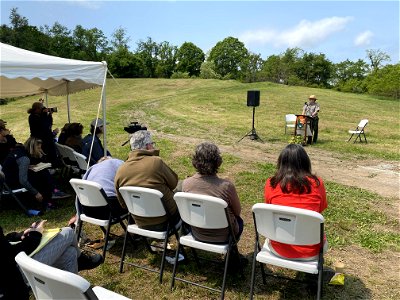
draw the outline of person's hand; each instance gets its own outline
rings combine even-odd
[[[35,199],[40,202],[41,202],[43,201],[43,197],[39,192],[35,195]]]
[[[58,135],[59,131],[59,128],[57,128],[53,130],[53,135]]]
[[[42,220],[37,224],[36,222],[32,223],[31,227],[25,230],[21,238],[21,240],[24,239],[27,234],[32,231],[37,231],[41,233],[43,233],[44,229],[44,224],[48,221],[46,220]]]
[[[41,220],[41,221],[37,226],[36,228],[33,228],[33,231],[37,231],[41,233],[43,233],[44,229],[44,224],[48,221],[46,220]]]

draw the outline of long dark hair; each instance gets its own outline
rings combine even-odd
[[[279,184],[284,194],[285,193],[294,193],[298,194],[309,193],[311,192],[311,184],[310,179],[315,180],[317,187],[320,183],[319,179],[311,173],[311,162],[308,155],[302,146],[297,144],[290,144],[282,150],[279,156],[277,164],[277,171],[274,176],[270,180],[270,185],[274,188]]]

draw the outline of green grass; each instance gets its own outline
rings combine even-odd
[[[252,108],[246,107],[246,90],[257,89],[261,91],[261,104],[256,109],[256,130],[267,145],[277,144],[283,147],[289,141],[289,135],[284,136],[284,116],[288,113],[301,113],[302,106],[308,95],[316,94],[321,106],[319,143],[312,147],[342,159],[365,159],[399,161],[400,130],[399,125],[399,102],[364,95],[346,94],[333,91],[279,85],[268,83],[243,84],[235,81],[203,80],[123,79],[108,81],[107,94],[108,145],[113,156],[126,160],[129,150],[129,145],[120,146],[129,137],[122,128],[135,119],[155,132],[155,140],[163,158],[182,179],[195,173],[191,163],[191,156],[197,142],[203,140],[215,141],[220,147],[228,146],[233,148],[231,152],[223,152],[223,163],[219,174],[234,181],[242,203],[242,213],[245,220],[245,231],[239,244],[242,252],[250,258],[253,252],[254,230],[251,215],[251,205],[263,201],[263,188],[266,179],[274,173],[275,165],[234,154],[234,150],[241,147],[237,141],[251,129]],[[325,181],[329,206],[325,213],[327,234],[331,250],[334,254],[343,249],[360,249],[369,255],[383,255],[396,256],[400,251],[399,219],[384,209],[386,204],[392,204],[399,199],[385,198],[358,188]],[[105,264],[95,270],[82,272],[83,276],[96,285],[100,285],[136,299],[214,299],[216,294],[180,283],[174,291],[168,290],[171,268],[167,266],[164,284],[158,285],[156,274],[129,267],[121,274],[117,272],[122,240],[118,239],[116,245],[111,249]],[[327,286],[324,299],[346,299],[375,298],[396,299],[400,294],[400,290],[373,283],[374,279],[350,274],[346,279],[346,285],[342,288]],[[8,120],[8,126],[18,141],[25,141],[29,134],[26,111],[38,97],[29,97],[13,101],[0,107],[0,118]],[[71,122],[82,122],[86,134],[90,122],[96,115],[100,93],[98,89],[71,95]],[[273,279],[264,287],[257,281],[258,299],[311,299],[313,294],[293,284]],[[26,228],[33,220],[21,214],[13,204],[4,201],[0,213],[1,224],[6,232]],[[73,200],[59,202],[60,208],[45,215],[49,227],[64,226],[74,212]],[[229,279],[226,299],[248,299],[250,268],[246,269],[245,280],[236,277]],[[353,129],[361,118],[368,118],[370,122],[366,130],[368,144],[346,143],[349,129]],[[198,270],[190,264],[179,269],[191,278],[207,275],[207,284],[220,283],[220,273],[209,272],[216,268],[207,265],[205,270]],[[61,128],[67,120],[65,97],[49,97],[50,106],[58,106],[59,112],[54,116],[55,127]],[[149,254],[139,245],[137,249],[128,249],[128,255],[134,260],[142,258],[156,266],[160,259]],[[87,231],[90,237],[98,238],[100,232],[97,228],[88,226]],[[328,266],[338,259],[328,253],[326,262]],[[378,269],[370,276],[383,276]],[[67,183],[63,183],[62,187],[72,192]],[[122,235],[122,231],[115,228],[114,233]],[[256,142],[253,148],[259,148]]]

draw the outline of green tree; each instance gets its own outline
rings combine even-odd
[[[153,78],[155,77],[156,69],[158,61],[158,47],[157,43],[153,41],[149,36],[146,41],[139,41],[137,45],[137,49],[136,52],[139,56],[143,63],[143,76],[147,78]]]
[[[172,45],[171,46],[169,42],[164,41],[158,45],[158,60],[156,68],[156,72],[157,77],[166,78],[170,78],[174,71],[175,71],[177,47]]]
[[[348,59],[344,61],[333,65],[333,72],[331,81],[333,86],[337,89],[341,91],[348,92],[362,93],[366,91],[366,86],[363,82],[369,71],[369,68],[367,63],[360,59],[354,63]]]
[[[264,61],[260,74],[260,78],[263,80],[269,81],[277,83],[280,83],[282,79],[282,66],[281,57],[277,55],[271,55]]]
[[[329,87],[329,82],[331,77],[332,69],[332,63],[327,59],[324,54],[305,53],[300,61],[296,65],[296,73],[297,77],[305,82],[310,86],[318,86]]]
[[[111,51],[108,45],[108,41],[102,31],[96,28],[88,29],[83,28],[81,25],[77,25],[74,30],[73,33],[74,51],[72,57],[78,59],[92,61],[98,61],[103,60],[108,56],[106,55]]]
[[[215,67],[214,62],[210,61],[204,61],[201,66],[200,69],[200,78],[207,79],[221,79],[221,76],[215,72]]]
[[[127,48],[121,47],[115,51],[110,54],[107,61],[109,70],[113,76],[120,78],[138,78],[143,77],[143,72],[144,68],[143,63],[139,55],[131,53]]]
[[[129,49],[128,42],[129,44],[130,39],[131,38],[127,36],[127,32],[125,28],[120,27],[114,31],[112,35],[111,45],[114,51],[117,50],[117,51],[121,49]]]
[[[230,37],[226,37],[223,41],[219,42],[211,49],[210,54],[207,60],[213,62],[215,66],[215,72],[224,78],[233,79],[240,79],[241,68],[240,68],[243,62],[248,56],[248,51],[245,47],[243,43],[236,38]]]
[[[390,61],[390,56],[384,52],[378,49],[374,50],[375,49],[368,49],[370,50],[366,50],[367,54],[367,58],[369,59],[372,71],[374,72],[376,71],[382,66],[383,62],[388,61]]]
[[[263,61],[260,54],[249,53],[245,60],[244,58],[241,62],[240,69],[241,67],[241,80],[244,82],[254,82],[258,81],[259,77],[258,77],[261,70],[262,69]]]
[[[369,74],[365,81],[368,89],[368,93],[376,95],[384,96],[399,100],[400,98],[400,80],[399,82],[400,74],[400,65],[399,63],[395,65],[387,65]]]
[[[204,52],[198,47],[194,44],[190,42],[184,42],[178,50],[176,54],[176,58],[177,62],[176,70],[179,72],[187,73],[191,76],[199,76],[200,72],[201,64],[204,62],[205,56]]]
[[[66,27],[57,22],[55,22],[52,27],[45,25],[42,31],[50,38],[50,42],[48,46],[49,48],[49,54],[61,57],[67,58],[71,58],[71,54],[73,53],[74,46],[73,39],[71,35],[71,31]]]

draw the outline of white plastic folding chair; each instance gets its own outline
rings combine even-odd
[[[149,217],[149,218],[165,216],[169,219],[171,219],[169,214],[162,200],[163,194],[159,191],[154,189],[148,188],[129,186],[125,186],[118,189],[121,194],[131,215],[128,221],[128,226],[126,227],[125,238],[121,257],[120,268],[120,272],[122,272],[124,263],[150,271],[159,273],[159,282],[162,283],[163,274],[169,236],[174,235],[178,239],[178,231],[182,223],[180,220],[176,225],[168,223],[167,227],[165,231],[155,231],[141,228],[136,224],[133,223],[132,215],[142,217]],[[155,253],[148,243],[146,238],[154,239],[163,241],[162,256],[159,270],[142,265],[136,264],[131,262],[125,261],[127,237],[131,233],[143,237],[147,248],[151,253]]]
[[[211,196],[183,192],[179,192],[174,195],[182,220],[188,225],[203,229],[215,229],[228,228],[229,232],[228,242],[221,244],[216,244],[199,241],[195,239],[191,233],[181,236],[176,251],[175,260],[171,284],[171,290],[174,286],[175,280],[181,281],[220,293],[222,299],[224,299],[227,273],[231,251],[236,244],[236,241],[227,211],[227,202],[219,198]],[[222,255],[224,256],[224,271],[221,289],[214,288],[181,278],[176,277],[176,273],[178,264],[178,256],[183,246],[190,247],[195,255],[196,262],[199,262],[195,249]]]
[[[82,299],[86,300],[90,299],[109,300],[128,300],[128,298],[99,286],[92,287],[88,281],[79,275],[52,267],[35,260],[24,253],[26,252],[20,252],[15,258],[15,260],[26,277],[32,289],[34,295],[37,300],[52,299],[75,299]]]
[[[86,160],[86,156],[75,151],[73,151],[73,154],[80,170],[83,175],[86,171],[88,167],[88,164]]]
[[[348,131],[351,135],[347,142],[348,142],[352,139],[355,134],[356,136],[354,143],[359,139],[361,143],[362,141],[361,136],[363,136],[366,143],[367,143],[366,135],[364,130],[368,123],[368,119],[362,119],[357,126],[355,130],[350,130]]]
[[[107,196],[104,191],[101,185],[95,182],[87,180],[73,178],[69,181],[74,190],[76,194],[78,201],[83,205],[89,207],[99,207],[106,206],[110,207],[107,202]],[[115,215],[111,209],[110,210],[109,219],[100,219],[89,216],[83,213],[78,210],[78,214],[77,235],[80,239],[80,234],[83,226],[83,222],[85,222],[100,226],[105,234],[105,243],[103,247],[103,257],[104,261],[108,244],[111,226],[115,224],[119,223],[124,230],[126,230],[126,227],[123,221],[128,218],[129,213],[125,213],[121,215]]]
[[[318,280],[317,299],[320,299],[322,293],[323,259],[324,229],[324,217],[319,213],[309,210],[278,205],[260,203],[253,205],[252,209],[256,236],[255,241],[251,278],[251,282],[250,299],[253,299],[255,276],[256,261],[260,263],[263,282],[266,285],[266,274],[264,270],[264,264],[277,266],[297,271],[313,274],[318,274]],[[296,245],[310,245],[319,244],[320,248],[318,258],[306,261],[296,260],[292,260],[277,256],[271,250],[269,244],[269,240],[276,241],[282,243]],[[265,242],[261,246],[260,235],[265,237]]]
[[[287,129],[290,128],[294,129],[296,125],[296,115],[294,114],[286,114],[285,119],[285,134],[287,134]]]

